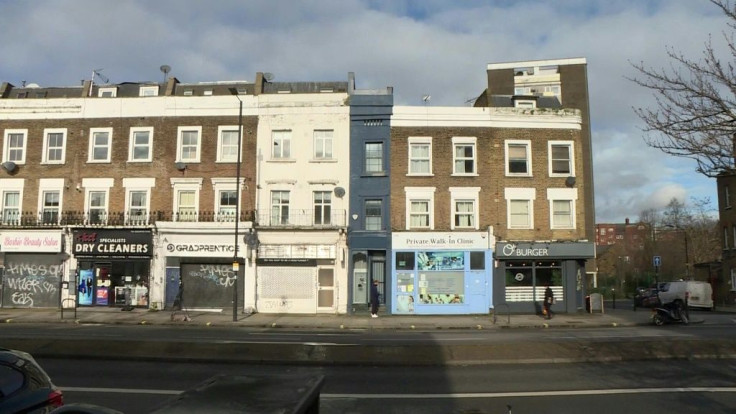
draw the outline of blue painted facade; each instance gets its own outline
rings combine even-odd
[[[350,102],[350,183],[347,243],[349,251],[348,256],[348,297],[348,312],[352,313],[364,311],[369,301],[369,287],[372,280],[378,280],[380,299],[386,310],[391,309],[391,297],[385,293],[390,290],[391,248],[390,215],[390,122],[393,105],[393,88],[374,90],[356,90],[354,75],[350,72],[348,90]]]

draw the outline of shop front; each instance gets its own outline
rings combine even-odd
[[[347,313],[347,276],[345,258],[346,250],[344,234],[336,232],[301,232],[287,233],[259,231],[258,256],[256,260],[257,270],[257,310],[262,313],[291,313],[304,314],[327,313]]]
[[[149,307],[149,288],[151,261],[153,250],[151,230],[82,229],[72,229],[72,252],[76,266],[73,276],[78,306],[96,306]]]
[[[487,314],[492,306],[492,258],[493,235],[489,232],[400,232],[392,234],[392,247],[393,263],[391,287],[391,312],[397,314],[438,315],[447,314]]]
[[[234,265],[235,247],[232,229],[213,227],[208,230],[197,227],[188,228],[181,224],[177,226],[159,227],[157,250],[159,259],[155,267],[156,273],[165,274],[165,288],[161,300],[165,308],[174,309],[221,311],[232,309],[234,305],[233,293],[237,285],[238,293],[237,306],[239,310],[252,308],[254,304],[252,298],[252,264],[249,260],[251,249],[244,241],[251,234],[247,228],[238,238],[238,264]]]
[[[585,242],[509,242],[505,241],[497,243],[495,253],[496,265],[494,280],[494,304],[508,307],[508,311],[514,313],[541,313],[545,290],[548,285],[554,293],[555,303],[552,307],[552,312],[565,313],[576,312],[584,307],[585,266],[586,260],[595,258],[595,247],[593,243]]]
[[[6,231],[0,232],[0,262],[2,266],[0,274],[0,306],[8,308],[52,308],[59,307],[61,298],[60,293],[66,255],[63,254],[63,236],[61,230],[52,231]]]

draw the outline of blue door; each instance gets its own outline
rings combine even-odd
[[[180,267],[166,267],[166,280],[165,284],[166,288],[166,293],[165,297],[166,301],[165,306],[167,308],[173,307],[176,297],[179,291],[180,281]]]

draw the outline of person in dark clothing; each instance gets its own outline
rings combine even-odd
[[[554,300],[554,294],[552,290],[549,285],[547,285],[545,290],[544,297],[544,312],[543,312],[546,319],[551,319],[551,306]]]
[[[377,313],[378,311],[379,303],[378,280],[373,280],[370,290],[370,297],[371,317],[376,318],[378,317]]]

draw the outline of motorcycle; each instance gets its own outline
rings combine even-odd
[[[656,326],[660,326],[671,323],[682,323],[687,325],[689,322],[687,307],[682,304],[678,301],[668,303],[659,305],[652,309],[652,321]]]

